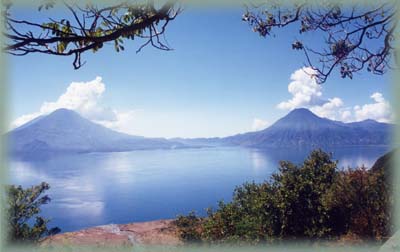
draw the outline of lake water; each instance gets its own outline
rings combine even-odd
[[[25,186],[35,185],[43,181],[48,182],[52,188],[47,193],[53,200],[43,208],[42,215],[53,219],[50,226],[58,226],[65,232],[102,224],[135,222],[177,217],[178,214],[186,214],[192,210],[204,216],[206,207],[215,206],[218,200],[230,201],[234,187],[248,181],[262,182],[277,170],[279,160],[289,160],[296,163],[302,162],[309,152],[296,150],[261,150],[236,147],[140,151],[113,153],[96,153],[62,156],[40,161],[14,160],[10,161],[10,178],[12,183]],[[349,147],[331,150],[334,159],[339,160],[339,167],[371,166],[377,158],[388,151],[388,147]]]

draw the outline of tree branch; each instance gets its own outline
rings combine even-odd
[[[16,20],[9,15],[5,17],[7,22],[6,30],[4,34],[8,40],[7,44],[3,47],[3,51],[13,55],[21,56],[31,53],[40,53],[64,56],[75,55],[73,63],[74,68],[77,69],[81,67],[81,54],[89,50],[96,51],[103,47],[103,43],[114,41],[116,51],[125,50],[121,44],[124,39],[144,38],[148,40],[137,50],[139,51],[145,46],[149,44],[158,49],[165,50],[171,50],[160,40],[159,36],[164,34],[166,25],[178,15],[181,11],[179,7],[175,10],[177,0],[171,0],[156,10],[152,2],[145,4],[133,4],[125,2],[112,6],[105,7],[100,9],[92,5],[81,7],[76,4],[71,4],[64,2],[65,7],[72,13],[73,19],[62,19],[58,21],[50,18],[51,23],[38,23],[27,20]],[[160,31],[156,31],[159,23],[163,23]],[[90,23],[90,29],[86,28],[85,23]],[[37,29],[43,30],[38,33]],[[147,32],[149,36],[143,35]]]

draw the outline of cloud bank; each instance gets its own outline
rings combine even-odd
[[[257,131],[262,130],[269,126],[271,124],[267,121],[262,119],[256,118],[253,120],[252,129],[253,131]]]
[[[296,108],[308,108],[314,113],[321,117],[347,122],[360,121],[367,119],[372,119],[381,122],[390,122],[394,120],[392,109],[388,101],[384,98],[382,94],[378,92],[373,93],[370,97],[373,101],[372,103],[361,105],[357,105],[353,107],[346,107],[342,99],[338,97],[328,98],[327,99],[323,98],[322,86],[318,84],[313,76],[317,73],[311,68],[304,67],[295,71],[290,77],[291,81],[288,86],[288,92],[292,95],[291,99],[282,102],[277,105],[277,109],[288,110],[292,110]]]
[[[390,122],[394,120],[394,114],[393,114],[391,106],[388,101],[386,101],[381,93],[377,92],[376,92],[369,97],[374,100],[374,103],[368,104],[361,106],[358,105],[354,107],[354,109],[355,117],[357,121],[362,120],[369,118],[371,118],[381,122]]]
[[[92,121],[121,132],[132,133],[130,125],[133,123],[135,116],[135,110],[121,111],[102,105],[102,97],[106,89],[101,77],[96,77],[95,79],[87,82],[72,82],[61,96],[59,96],[57,100],[53,102],[43,102],[43,103],[38,111],[33,113],[20,116],[12,122],[11,128],[16,128],[39,116],[46,115],[58,109],[63,108],[74,110],[84,117]]]

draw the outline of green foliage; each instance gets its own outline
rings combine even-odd
[[[186,220],[183,231],[192,230],[201,231],[200,237],[204,242],[217,243],[250,243],[254,244],[287,239],[337,239],[346,234],[353,234],[361,238],[385,239],[390,233],[390,212],[388,207],[392,204],[393,200],[390,196],[390,188],[384,177],[384,169],[371,171],[361,168],[338,171],[337,162],[331,160],[331,156],[321,150],[314,150],[301,165],[296,165],[290,162],[281,161],[278,172],[272,175],[269,181],[262,183],[247,183],[235,189],[232,201],[228,203],[220,202],[216,211],[208,209],[208,216],[202,222],[189,222],[198,218],[191,213],[188,217],[180,216],[180,220]],[[196,228],[189,226],[194,223]]]
[[[6,191],[7,195],[6,214],[8,215],[9,241],[14,243],[16,242],[23,243],[39,241],[42,237],[58,233],[61,230],[57,227],[48,229],[47,225],[49,220],[39,216],[41,206],[50,202],[50,198],[46,195],[42,196],[43,193],[50,188],[48,184],[43,182],[37,186],[33,186],[30,188],[24,189],[20,186],[13,186],[15,185],[8,186]]]
[[[192,243],[196,243],[201,241],[201,233],[200,229],[201,225],[201,218],[197,217],[194,212],[190,212],[188,216],[179,215],[175,221],[175,225],[179,228],[180,232],[180,237],[183,241]]]
[[[390,206],[394,205],[390,187],[385,178],[384,169],[376,170],[367,170],[363,167],[358,169],[345,171],[341,173],[329,193],[325,197],[327,205],[331,210],[336,222],[334,223],[337,232],[347,232],[363,238],[383,240],[390,236],[393,221]]]
[[[275,192],[273,187],[266,183],[262,184],[247,183],[242,186],[235,189],[233,200],[229,203],[219,202],[218,210],[213,212],[210,208],[208,211],[208,218],[205,220],[203,236],[204,240],[214,243],[227,242],[257,243],[269,237],[272,237],[279,232],[279,227],[280,221],[277,217],[277,209],[272,196]],[[271,225],[266,225],[267,222]]]

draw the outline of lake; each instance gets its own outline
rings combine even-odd
[[[53,201],[43,207],[42,215],[52,219],[50,227],[57,226],[61,228],[62,232],[71,231],[102,224],[136,222],[172,218],[179,214],[186,214],[192,210],[204,216],[206,207],[215,206],[219,200],[229,201],[235,187],[247,181],[262,182],[277,170],[279,160],[289,160],[296,163],[302,162],[309,152],[305,150],[278,150],[274,149],[262,150],[232,147],[140,151],[111,153],[94,153],[58,156],[44,160],[10,160],[10,176],[11,182],[25,187],[37,184],[45,180],[52,188],[47,192]],[[388,147],[346,147],[331,150],[334,159],[339,160],[339,167],[371,166],[377,158],[388,151]]]

